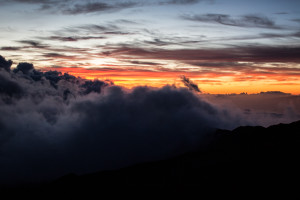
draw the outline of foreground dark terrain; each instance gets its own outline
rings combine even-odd
[[[74,174],[67,175],[55,181],[35,186],[4,189],[8,192],[43,192],[52,193],[61,191],[74,193],[79,192],[92,192],[97,193],[112,192],[112,194],[123,191],[130,192],[153,192],[170,191],[174,194],[191,191],[203,192],[201,191],[217,193],[223,191],[246,194],[255,193],[260,191],[273,193],[280,192],[296,193],[299,189],[300,167],[299,163],[300,143],[300,121],[289,124],[281,124],[272,126],[267,128],[259,127],[240,127],[232,131],[222,130],[218,130],[215,134],[215,139],[207,148],[166,160],[140,164],[118,170],[101,172],[79,176]]]

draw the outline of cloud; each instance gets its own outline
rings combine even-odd
[[[204,0],[170,0],[166,2],[162,2],[162,3],[169,4],[175,4],[182,5],[191,4],[195,4],[200,2]]]
[[[114,48],[108,49],[111,56],[117,56],[125,58],[127,56],[132,56],[139,59],[151,59],[166,60],[189,61],[211,61],[215,62],[219,61],[226,62],[236,62],[240,61],[255,62],[292,62],[299,63],[300,61],[299,55],[300,51],[300,47],[296,46],[295,47],[275,46],[237,46],[237,47],[217,49],[177,49],[173,50],[157,49],[148,49],[125,47]]]
[[[20,47],[13,47],[7,46],[9,47],[1,47],[0,51],[1,50],[6,51],[17,51],[23,49]]]
[[[243,93],[239,94],[213,95],[209,95],[208,100],[209,102],[228,107],[233,106],[240,109],[244,114],[243,118],[253,122],[254,124],[258,124],[266,127],[272,125],[280,123],[289,123],[300,119],[300,95],[293,95],[279,91],[267,91],[255,94],[251,94]]]
[[[37,4],[48,3],[56,3],[60,1],[56,0],[14,0],[12,1],[23,3]]]
[[[99,39],[104,39],[106,38],[101,36],[97,37],[91,36],[81,37],[77,36],[73,37],[75,36],[65,37],[57,36],[53,36],[46,39],[52,40],[56,40],[70,42],[74,42],[82,40],[86,40]]]
[[[14,3],[27,4],[39,4],[37,5],[43,4],[41,5],[50,4],[56,4],[62,2],[58,0],[12,0],[10,1],[0,0],[0,3],[10,4]],[[65,1],[69,1],[71,0],[67,0]]]
[[[300,35],[300,32],[296,32],[288,34],[284,34],[268,33],[263,33],[259,35],[263,38],[283,38],[294,37],[298,37],[299,39]]]
[[[67,15],[78,15],[83,14],[98,13],[115,12],[126,9],[141,6],[165,5],[190,5],[195,4],[201,2],[213,2],[213,0],[163,0],[151,2],[152,1],[138,0],[132,0],[128,1],[118,0],[110,1],[100,0],[96,0],[84,2],[77,0],[67,0],[63,1],[55,0],[16,0],[8,1],[0,0],[3,5],[16,4],[28,4],[35,5],[39,6],[39,11],[44,11],[52,13],[57,13]]]
[[[170,45],[179,44],[175,42],[164,41],[160,39],[156,38],[151,41],[145,41],[146,44],[150,44],[158,46],[163,46]]]
[[[221,14],[206,14],[202,15],[182,15],[181,18],[187,20],[199,22],[218,23],[224,25],[233,26],[244,27],[263,28],[274,29],[278,29],[281,27],[276,26],[274,21],[264,16],[256,15],[245,15],[238,18],[234,18],[229,15]]]
[[[292,21],[299,23],[300,23],[300,19],[292,19]]]
[[[201,92],[200,89],[199,89],[197,84],[193,83],[194,82],[185,76],[183,75],[179,78],[181,78],[181,80],[187,88],[190,88],[188,89],[196,92]]]
[[[63,54],[57,53],[46,53],[42,55],[45,57],[55,58],[66,59],[75,59],[73,60],[78,59],[78,56],[71,56]]]
[[[278,12],[273,14],[280,15],[286,15],[290,13],[287,12]]]
[[[49,71],[43,72],[36,70],[30,63],[21,63],[13,70],[5,70],[10,68],[11,61],[6,61],[3,57],[0,62],[0,76],[0,144],[0,184],[17,183],[27,183],[32,181],[49,180],[70,173],[86,173],[106,169],[112,169],[146,161],[162,159],[193,150],[207,144],[211,138],[211,134],[216,128],[231,129],[241,125],[260,123],[253,119],[285,121],[299,117],[300,105],[293,102],[299,102],[299,98],[286,94],[272,92],[272,95],[266,94],[258,94],[259,98],[250,95],[218,96],[199,94],[194,92],[198,87],[189,79],[184,76],[184,81],[191,90],[168,85],[161,88],[137,87],[130,90],[114,85],[110,81],[86,80],[67,74],[63,74],[57,71]],[[286,98],[280,98],[284,112],[275,110],[278,96]],[[226,103],[228,99],[236,102],[239,108]],[[256,112],[258,106],[267,109],[260,112]]]
[[[232,62],[203,62],[191,61],[187,61],[189,62],[185,62],[188,64],[201,67],[216,68],[238,69],[240,66],[240,69],[244,69],[248,66],[252,66],[254,64],[250,63],[246,63]]]
[[[47,39],[66,39],[71,38],[71,40],[76,39],[80,40],[81,39],[103,39],[106,37],[100,36],[98,36],[102,34],[107,35],[125,35],[132,34],[129,32],[124,30],[118,26],[110,24],[108,25],[88,24],[83,24],[85,25],[74,26],[65,28],[61,30],[56,31],[56,36],[53,36]],[[67,35],[67,37],[62,37],[62,35]],[[68,36],[68,35],[72,34],[73,36],[72,37]],[[78,36],[74,36],[74,34],[76,35]]]
[[[13,72],[16,73],[20,71],[24,74],[28,74],[30,71],[34,70],[33,64],[27,63],[19,63],[15,69],[14,68]]]
[[[93,13],[97,12],[112,11],[119,10],[133,7],[137,5],[137,3],[133,2],[123,2],[112,4],[110,4],[102,2],[88,2],[90,3],[80,4],[75,4],[74,6],[67,8],[63,10],[62,11],[63,14],[72,14],[70,15],[82,14]]]
[[[152,62],[148,62],[133,60],[128,60],[130,61],[125,61],[136,65],[146,65],[155,66],[160,65],[160,63]]]
[[[30,47],[40,49],[44,49],[48,47],[48,45],[45,45],[40,42],[41,41],[33,40],[19,40],[21,41],[17,41],[20,43],[30,45]]]
[[[97,80],[93,80],[95,81],[86,81],[79,87],[85,88],[85,92],[84,90],[83,94],[88,94],[92,92],[99,93],[101,93],[102,88],[109,85],[109,83]],[[112,81],[110,84],[111,85],[113,85]]]
[[[15,97],[13,98],[18,98],[22,95],[23,91],[22,87],[16,82],[12,80],[11,80],[5,76],[0,74],[0,95],[5,103],[11,103],[10,98]]]
[[[20,63],[13,71],[0,70],[0,103],[0,167],[1,184],[48,180],[69,173],[85,173],[105,169],[117,168],[140,162],[165,158],[194,149],[207,142],[207,136],[217,128],[234,128],[244,122],[229,110],[212,105],[188,89],[169,86],[159,88],[139,87],[129,90],[113,85],[108,81],[93,80],[89,81],[55,71],[42,72],[35,69],[28,63]]]
[[[3,58],[0,54],[0,70],[1,68],[7,70],[5,71],[10,71],[11,65],[14,63],[10,60],[7,61],[4,57]]]
[[[39,6],[39,11],[47,11],[47,12],[63,14],[68,15],[74,15],[94,13],[111,12],[113,12],[133,7],[140,5],[140,2],[135,0],[131,1],[125,1],[119,0],[115,1],[93,0],[95,1],[84,2],[77,0],[67,0],[63,1],[53,0],[12,0],[13,1],[5,2],[3,0],[3,4],[9,5],[10,4],[28,4],[35,5]]]
[[[279,91],[268,91],[266,92],[260,92],[261,95],[292,95],[290,93],[286,93]]]

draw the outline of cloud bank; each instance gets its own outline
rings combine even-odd
[[[0,56],[0,185],[33,182],[53,179],[69,173],[87,173],[107,169],[113,169],[123,167],[140,162],[163,159],[203,147],[210,141],[215,130],[219,128],[224,129],[232,129],[242,125],[254,125],[264,120],[268,123],[275,121],[266,121],[272,119],[279,121],[299,119],[300,105],[293,111],[290,102],[297,101],[298,97],[293,97],[287,94],[272,92],[259,94],[260,98],[245,95],[221,96],[207,96],[199,94],[200,90],[189,78],[183,76],[181,80],[186,83],[186,88],[177,88],[173,86],[165,86],[161,88],[137,87],[130,90],[114,85],[111,81],[86,80],[56,71],[49,71],[43,72],[36,70],[31,63],[19,63],[15,69],[11,69],[12,62]],[[286,101],[280,101],[287,107],[287,112],[280,114],[269,104],[272,95],[282,99],[282,95],[287,97]],[[267,111],[255,112],[259,106],[263,107],[268,104]],[[259,99],[262,104],[248,104]],[[236,106],[227,102],[235,102]],[[259,122],[252,119],[259,119]]]
[[[68,173],[85,173],[97,171],[103,169],[110,169],[122,167],[139,162],[165,158],[195,149],[207,142],[210,135],[217,128],[233,128],[244,123],[241,119],[227,109],[214,106],[203,99],[195,93],[187,89],[168,86],[161,88],[137,87],[131,90],[127,90],[121,87],[115,86],[109,81],[89,81],[55,71],[42,72],[34,69],[34,65],[27,63],[19,63],[15,69],[10,68],[12,62],[0,57],[0,168],[1,184],[32,182],[52,179]]]
[[[245,15],[238,18],[234,18],[229,15],[221,14],[213,14],[209,13],[211,14],[195,15],[181,15],[182,19],[199,22],[218,23],[224,25],[232,26],[245,27],[265,28],[276,29],[280,29],[280,27],[276,26],[274,21],[264,16],[254,15]]]

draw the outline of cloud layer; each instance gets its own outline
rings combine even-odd
[[[19,63],[15,69],[11,69],[12,62],[0,56],[0,184],[26,183],[52,179],[70,173],[86,173],[106,169],[112,169],[146,161],[162,159],[199,148],[203,148],[212,139],[212,134],[217,128],[232,129],[241,125],[258,124],[268,124],[276,122],[288,122],[299,119],[300,105],[290,102],[298,102],[299,97],[279,92],[271,92],[254,95],[236,95],[228,96],[200,95],[198,86],[186,77],[182,76],[182,80],[188,89],[171,86],[165,86],[161,88],[137,87],[130,90],[114,85],[109,80],[105,81],[96,80],[90,81],[75,77],[67,73],[63,74],[57,71],[49,71],[43,72],[36,70],[31,63]],[[285,112],[278,110],[277,104],[269,105],[277,99],[282,99],[277,103],[282,105]],[[262,102],[256,105],[252,102]]]
[[[210,134],[217,128],[233,128],[243,123],[239,117],[224,108],[219,108],[212,105],[188,89],[169,86],[158,88],[139,87],[129,90],[113,85],[108,81],[88,81],[55,71],[42,72],[35,70],[32,64],[26,63],[21,63],[14,69],[10,69],[11,62],[1,57],[0,80],[0,172],[2,184],[35,181],[54,178],[71,172],[80,173],[85,173],[99,170],[116,168],[139,162],[164,158],[197,148],[208,141]]]
[[[264,16],[254,15],[245,15],[238,18],[234,18],[229,15],[221,14],[213,14],[209,13],[211,14],[197,15],[182,15],[182,19],[194,21],[199,22],[218,23],[224,25],[232,26],[247,27],[265,28],[276,29],[280,29],[280,27],[276,26],[274,21]]]

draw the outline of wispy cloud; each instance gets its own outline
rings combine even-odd
[[[43,49],[48,47],[49,46],[44,44],[40,41],[36,40],[19,40],[21,41],[17,41],[22,44],[26,44],[33,48],[38,48],[39,50],[39,48]]]
[[[184,5],[195,4],[200,2],[203,1],[208,1],[206,0],[169,0],[160,2],[162,4],[169,4]],[[212,2],[211,0],[210,2]]]
[[[16,51],[21,50],[21,47],[20,47],[6,46],[5,47],[1,47],[1,50],[6,51]]]
[[[300,23],[300,19],[292,19],[292,21]]]
[[[82,40],[86,40],[99,39],[105,39],[105,37],[101,36],[98,37],[94,36],[86,36],[88,37],[81,36],[83,37],[77,36],[64,37],[58,36],[50,36],[52,37],[45,38],[43,39],[54,40],[63,41],[70,42],[74,42]]]
[[[150,59],[173,60],[201,60],[220,61],[233,62],[237,61],[256,62],[295,62],[299,63],[300,59],[298,55],[300,54],[300,47],[275,47],[253,46],[243,46],[239,47],[218,49],[179,49],[175,50],[155,49],[146,49],[136,48],[122,47],[113,49],[109,52],[113,55],[119,55],[120,57],[133,56],[137,58]]]
[[[78,0],[67,0],[63,1],[55,0],[15,0],[9,1],[0,0],[0,3],[7,4],[11,4],[15,3],[22,4],[35,4],[40,6],[40,11],[49,11],[53,13],[58,13],[68,15],[75,15],[95,13],[114,12],[126,9],[140,6],[163,5],[190,5],[195,4],[201,2],[213,2],[213,0],[161,0],[152,2],[152,1],[131,0],[129,1],[116,0],[114,1],[96,0],[85,2]]]
[[[33,4],[42,4],[53,3],[57,3],[61,1],[58,0],[12,0],[12,2],[26,3]],[[65,1],[69,1],[71,0],[67,0]]]
[[[224,25],[230,26],[247,27],[263,28],[274,29],[280,29],[280,27],[276,25],[274,21],[265,16],[259,15],[244,15],[240,17],[236,18],[229,15],[223,14],[216,14],[190,15],[186,14],[181,16],[182,19],[198,22],[217,23]]]
[[[105,25],[93,24],[82,24],[84,25],[79,25],[75,26],[65,27],[62,29],[55,31],[55,32],[58,37],[62,35],[76,35],[83,38],[88,36],[89,37],[99,37],[99,35],[126,35],[131,34],[128,30],[124,30],[124,28],[122,28],[116,25],[110,24]]]
[[[119,10],[133,7],[137,5],[137,3],[135,2],[122,2],[124,3],[119,2],[114,4],[111,4],[103,2],[92,2],[94,3],[87,2],[89,3],[77,4],[74,5],[62,10],[62,13],[65,14],[69,14],[73,15],[80,14],[84,14],[100,12],[111,11],[115,11]]]

